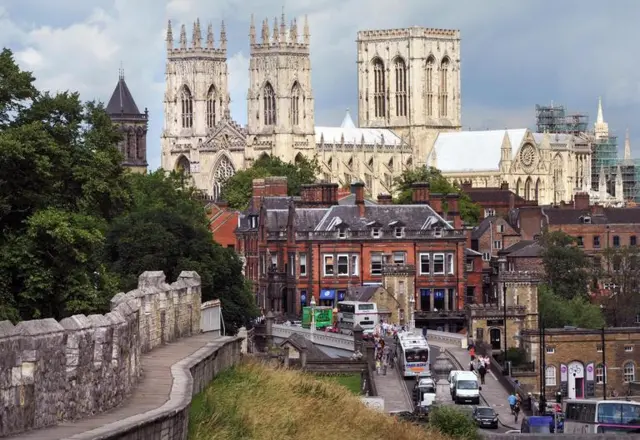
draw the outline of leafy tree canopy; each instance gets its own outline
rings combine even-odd
[[[609,326],[634,326],[640,311],[640,249],[636,246],[617,247],[610,247],[604,250],[602,264],[594,269],[594,277],[602,282],[607,282],[611,287],[612,294],[601,298],[603,309]]]
[[[573,237],[561,231],[544,233],[541,241],[543,248],[542,258],[546,276],[546,282],[553,291],[562,298],[571,299],[575,297],[588,298],[589,282],[589,275],[591,264],[583,250],[577,246]]]
[[[592,304],[582,296],[575,296],[571,300],[554,293],[547,285],[540,285],[538,291],[540,308],[539,312],[544,326],[548,328],[561,328],[565,326],[574,326],[582,328],[594,329],[603,327],[606,323],[601,309],[598,305]]]
[[[460,194],[459,207],[461,217],[464,222],[469,225],[474,225],[478,223],[481,214],[479,205],[473,203],[469,196],[456,186],[447,180],[436,168],[424,166],[415,169],[405,170],[400,176],[396,178],[394,184],[397,195],[394,202],[398,204],[408,204],[412,203],[413,190],[412,185],[419,182],[429,182],[431,193],[448,194]],[[443,203],[443,209],[447,209],[446,203]]]
[[[316,179],[318,171],[317,161],[307,159],[301,156],[293,163],[282,162],[281,158],[263,155],[253,163],[251,167],[237,172],[224,183],[222,191],[222,198],[228,202],[230,207],[242,210],[247,207],[252,195],[252,184],[254,179],[272,176],[280,176],[287,177],[288,191],[288,195],[300,195],[301,185],[313,183]]]

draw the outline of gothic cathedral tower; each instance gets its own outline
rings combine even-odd
[[[173,170],[181,169],[191,174],[198,188],[209,188],[211,178],[205,169],[201,170],[201,150],[198,146],[208,139],[217,123],[228,116],[230,99],[228,90],[227,43],[224,21],[221,28],[219,46],[215,47],[212,25],[208,26],[205,43],[202,39],[202,35],[199,19],[194,23],[191,45],[187,41],[186,31],[184,23],[181,27],[179,46],[175,48],[170,20],[167,29],[167,57],[164,104],[164,128],[161,141],[162,149],[162,169]],[[235,169],[242,165],[234,164]]]
[[[276,17],[271,34],[267,18],[262,24],[261,41],[257,41],[255,24],[252,16],[250,30],[250,50],[251,56],[249,70],[250,81],[247,99],[248,116],[247,121],[250,155],[256,158],[265,153],[276,156],[287,162],[293,162],[299,152],[308,157],[312,157],[315,151],[313,94],[311,84],[310,37],[308,22],[305,17],[302,39],[298,36],[298,27],[295,18],[287,29],[283,12],[280,23]]]
[[[405,29],[358,31],[357,50],[359,107],[358,116],[360,127],[391,129],[412,145],[415,165],[425,165],[438,133],[442,131],[460,131],[461,124],[460,32],[456,30],[445,30],[416,27]]]

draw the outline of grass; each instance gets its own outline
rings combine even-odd
[[[445,436],[436,431],[398,421],[391,417],[367,408],[352,392],[334,381],[321,379],[292,370],[287,370],[251,361],[222,372],[207,389],[195,397],[190,409],[189,440],[331,440],[335,439],[400,440],[445,440]]]
[[[361,379],[360,374],[350,374],[348,375],[334,375],[328,376],[318,375],[317,377],[322,380],[326,380],[330,382],[336,383],[346,388],[354,394],[357,395],[361,395]]]

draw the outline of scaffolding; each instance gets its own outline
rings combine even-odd
[[[588,126],[588,115],[581,113],[574,113],[568,114],[563,105],[552,105],[548,106],[535,105],[537,131],[540,133],[564,133],[576,135],[587,132]]]

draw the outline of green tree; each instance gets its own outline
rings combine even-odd
[[[301,185],[313,183],[316,179],[319,170],[316,159],[310,160],[300,156],[294,163],[288,163],[283,161],[279,158],[266,155],[263,155],[253,163],[251,167],[237,172],[224,183],[222,191],[222,198],[228,202],[231,208],[243,210],[247,207],[252,195],[252,184],[254,179],[272,176],[282,176],[287,178],[288,192],[289,195],[300,195]]]
[[[0,319],[14,320],[53,317],[59,319],[72,314],[104,311],[118,281],[103,266],[100,254],[108,221],[128,209],[130,198],[125,172],[120,165],[122,158],[115,146],[119,136],[101,105],[80,102],[78,94],[65,92],[54,95],[39,92],[33,85],[34,79],[30,73],[21,71],[14,61],[11,52],[5,49],[0,55],[0,231]]]
[[[601,328],[605,323],[604,317],[602,311],[598,305],[590,303],[586,298],[579,296],[569,299],[556,294],[547,285],[540,285],[538,290],[540,310],[539,311],[543,325],[548,328],[561,328],[565,326],[573,326],[592,329]]]
[[[257,314],[254,298],[242,274],[242,263],[232,249],[223,248],[213,241],[203,204],[198,199],[198,193],[193,188],[184,186],[181,177],[175,173],[167,175],[162,170],[148,175],[130,175],[133,194],[133,208],[113,222],[107,235],[105,256],[111,270],[120,276],[123,290],[135,288],[139,274],[148,270],[163,270],[169,280],[175,280],[182,270],[195,270],[202,278],[202,302],[217,298],[221,300],[227,330],[234,331]]]
[[[544,232],[541,242],[543,247],[542,258],[546,276],[546,282],[552,291],[563,298],[570,299],[577,297],[588,298],[591,263],[583,250],[577,246],[575,238],[561,231]]]
[[[602,304],[607,321],[610,326],[631,326],[636,325],[636,318],[640,312],[640,263],[640,249],[635,246],[617,248],[611,247],[604,251],[602,265],[598,267],[595,276],[601,283],[605,282],[610,286],[611,294],[603,298]]]
[[[459,207],[461,217],[466,224],[471,225],[477,224],[481,213],[479,205],[473,203],[469,196],[456,186],[447,180],[436,168],[424,166],[414,169],[406,170],[398,177],[394,180],[394,190],[398,193],[394,201],[396,204],[409,204],[412,202],[413,190],[412,185],[419,182],[429,182],[431,193],[448,194],[460,194]],[[445,202],[443,209],[448,208]]]

